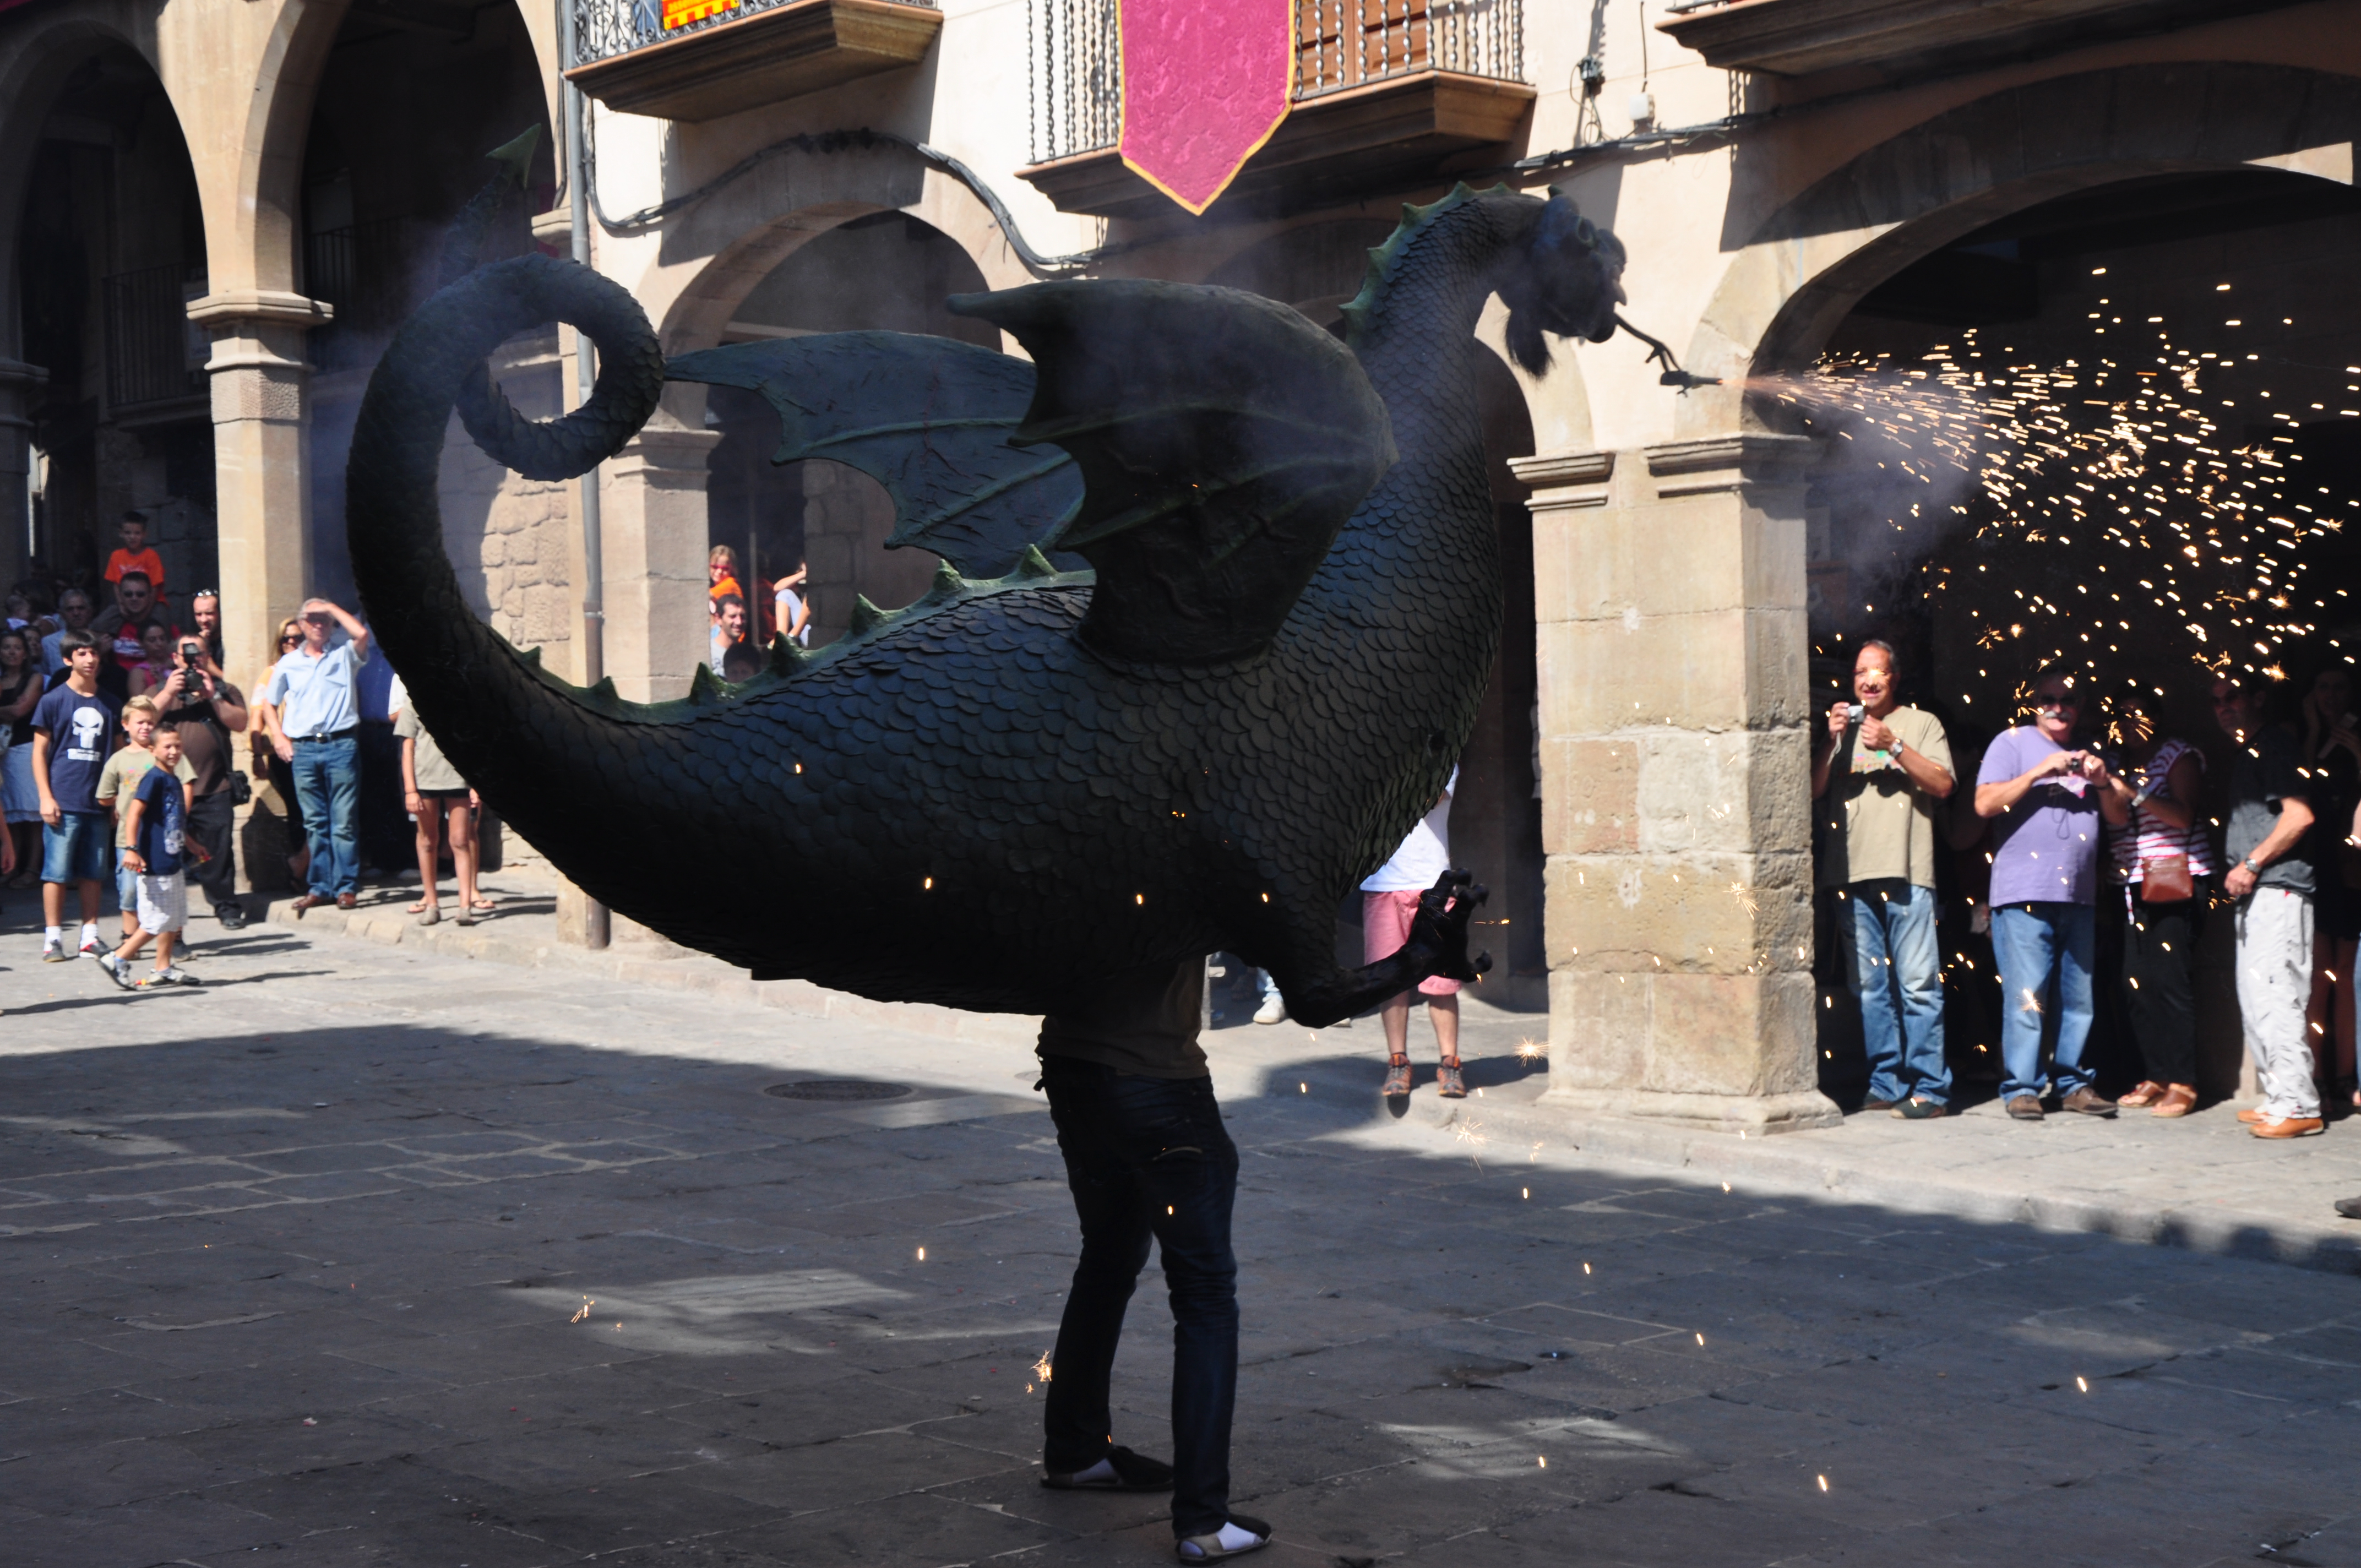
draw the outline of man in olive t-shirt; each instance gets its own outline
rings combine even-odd
[[[1943,997],[1936,928],[1936,807],[1954,788],[1952,761],[1941,726],[1930,714],[1897,704],[1894,654],[1890,645],[1874,640],[1861,647],[1852,679],[1857,704],[1836,704],[1814,750],[1813,793],[1825,803],[1819,885],[1837,888],[1853,989],[1860,1001],[1871,1081],[1863,1109],[1887,1108],[1910,1120],[1946,1115],[1951,1081],[1944,1053]]]

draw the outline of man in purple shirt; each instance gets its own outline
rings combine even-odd
[[[2103,822],[2118,828],[2127,822],[2133,791],[2112,774],[2097,753],[2073,747],[2081,710],[2070,673],[2050,665],[2035,677],[2035,722],[1998,736],[1982,758],[1974,802],[1978,815],[1995,821],[1991,894],[1992,934],[2003,987],[2004,1102],[2011,1117],[2035,1123],[2043,1119],[2041,1055],[2045,996],[2058,1010],[2052,1076],[2064,1111],[2103,1116],[2115,1115],[2115,1104],[2094,1092],[2081,1058],[2092,1020],[2094,915]]]

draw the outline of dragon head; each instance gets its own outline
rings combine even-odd
[[[1620,280],[1626,262],[1626,249],[1614,234],[1582,216],[1572,199],[1554,191],[1535,217],[1521,248],[1510,263],[1497,291],[1510,311],[1505,343],[1519,365],[1532,376],[1545,374],[1553,358],[1543,334],[1602,342],[1617,331],[1616,310],[1626,299]]]

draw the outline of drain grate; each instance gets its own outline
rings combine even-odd
[[[815,1080],[773,1085],[763,1091],[765,1094],[784,1099],[840,1102],[879,1101],[901,1097],[913,1092],[909,1086],[892,1082],[845,1079],[841,1080]]]

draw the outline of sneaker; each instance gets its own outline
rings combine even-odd
[[[82,939],[78,948],[78,957],[93,958],[107,950],[98,937],[94,933]]]
[[[2044,1120],[2045,1113],[2038,1099],[2031,1095],[2020,1095],[2008,1100],[2005,1106],[2006,1113],[2013,1119],[2037,1123]]]
[[[1439,1064],[1437,1077],[1439,1097],[1449,1099],[1466,1098],[1466,1092],[1460,1062],[1455,1058]]]
[[[1268,1523],[1235,1513],[1217,1530],[1176,1540],[1176,1553],[1182,1562],[1200,1563],[1217,1561],[1256,1551],[1268,1544],[1274,1532]]]
[[[1411,1070],[1409,1059],[1405,1057],[1397,1060],[1389,1061],[1388,1073],[1381,1091],[1383,1097],[1389,1099],[1406,1098],[1411,1093]]]
[[[44,940],[41,958],[43,962],[48,963],[68,961],[70,957],[63,948],[61,938]]]
[[[1913,1096],[1895,1105],[1891,1113],[1897,1117],[1915,1120],[1938,1119],[1949,1115],[1948,1105],[1944,1102]]]
[[[2073,1090],[2061,1099],[2060,1109],[2065,1112],[2112,1119],[2117,1114],[2117,1103],[2106,1099],[2085,1086]]]
[[[2249,1128],[2253,1136],[2267,1139],[2290,1139],[2323,1133],[2325,1124],[2322,1117],[2312,1116],[2258,1121]]]
[[[248,924],[248,918],[241,906],[235,904],[225,904],[216,907],[214,912],[219,924],[226,930],[235,931],[242,929]]]
[[[154,970],[137,983],[139,989],[177,986],[193,986],[198,983],[195,979],[175,966],[158,970]]]
[[[1275,991],[1263,998],[1258,1008],[1253,1016],[1253,1022],[1259,1025],[1276,1025],[1287,1020],[1288,1013],[1284,1000],[1280,993]]]
[[[123,960],[112,953],[103,953],[98,958],[97,962],[117,986],[126,990],[136,989],[136,983],[131,978]]]
[[[1863,1100],[1860,1111],[1864,1113],[1891,1111],[1896,1107],[1898,1102],[1872,1096]]]
[[[2236,1114],[2236,1120],[2250,1126],[2267,1120],[2266,1114],[2262,1107],[2258,1105],[2240,1110]]]
[[[1170,1465],[1119,1445],[1110,1447],[1105,1456],[1082,1470],[1066,1473],[1045,1472],[1040,1485],[1049,1489],[1124,1492],[1163,1492],[1172,1490],[1175,1474]]]

